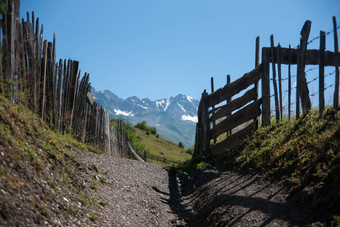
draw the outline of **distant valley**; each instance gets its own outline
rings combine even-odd
[[[109,113],[111,119],[117,119],[121,118],[129,120],[131,124],[135,124],[139,122],[146,121],[148,125],[156,127],[160,136],[175,143],[182,142],[185,147],[193,146],[195,137],[195,129],[197,121],[197,113],[199,101],[192,98],[192,97],[180,94],[176,95],[175,97],[165,98],[159,100],[153,101],[147,98],[141,99],[135,96],[130,97],[126,99],[122,99],[110,91],[106,90],[102,91],[97,91],[92,87],[91,93],[95,100],[104,107]]]

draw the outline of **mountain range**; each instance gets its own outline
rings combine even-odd
[[[110,115],[110,119],[120,119],[118,118],[128,119],[130,123],[134,125],[139,122],[146,121],[148,125],[156,127],[160,136],[175,143],[182,142],[185,147],[193,146],[195,137],[195,129],[197,121],[197,113],[199,101],[192,98],[192,97],[181,94],[176,95],[175,97],[165,98],[153,101],[147,98],[141,99],[135,96],[129,97],[127,99],[123,99],[108,90],[100,91],[96,91],[92,86],[91,93],[94,99],[108,111]]]

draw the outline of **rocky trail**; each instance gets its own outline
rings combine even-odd
[[[238,171],[229,171],[221,173],[211,168],[207,167],[187,173],[169,173],[163,167],[151,164],[99,154],[85,152],[80,155],[82,161],[90,167],[94,165],[99,167],[99,173],[105,177],[107,184],[102,185],[95,190],[88,190],[87,193],[94,197],[105,201],[106,205],[97,210],[99,217],[95,223],[99,226],[294,226],[309,225],[313,222],[306,212],[306,207],[293,206],[288,200],[288,191],[280,182],[271,182],[258,175],[245,174]]]

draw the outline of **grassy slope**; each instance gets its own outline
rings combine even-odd
[[[301,119],[283,123],[275,124],[270,127],[260,129],[237,149],[224,156],[216,158],[196,158],[178,168],[183,169],[198,168],[208,163],[222,169],[233,167],[240,167],[249,171],[263,174],[273,179],[285,181],[291,190],[291,199],[298,204],[308,202],[315,215],[320,215],[320,218],[330,223],[332,219],[340,225],[340,144],[340,111],[337,112],[332,109],[326,109],[321,118],[318,115],[318,111],[312,111],[312,113]]]
[[[91,188],[91,183],[101,184],[86,179],[94,179],[95,172],[91,172],[83,171],[88,168],[78,161],[76,157],[77,151],[93,151],[97,152],[97,150],[77,141],[70,136],[58,134],[51,130],[41,121],[39,117],[26,108],[22,106],[13,105],[7,100],[0,95],[0,216],[0,223],[10,226],[19,225],[48,225],[45,223],[56,225],[70,225],[76,220],[82,220],[79,222],[88,225],[98,217],[94,210],[97,204],[82,191],[86,188]]]
[[[147,135],[144,131],[139,129],[135,129],[136,133],[141,138],[141,143],[146,146],[149,150],[149,152],[152,156],[146,161],[153,163],[163,165],[167,165],[168,164],[161,161],[155,159],[151,157],[154,156],[161,158],[162,159],[166,158],[165,159],[171,162],[181,162],[191,159],[191,155],[184,152],[182,148],[178,147],[178,145],[164,139],[160,137],[157,138],[155,135],[151,134]],[[173,164],[171,163],[167,163],[169,164]]]
[[[178,145],[171,142],[163,138],[159,137],[158,138],[152,134],[147,135],[146,132],[140,129],[133,127],[129,124],[129,126],[124,126],[130,129],[127,130],[130,140],[132,135],[134,141],[135,140],[141,145],[137,146],[143,150],[147,150],[149,154],[147,158],[147,162],[149,162],[160,165],[165,166],[171,166],[178,163],[191,159],[191,155],[184,152],[182,148],[178,147]],[[112,119],[110,122],[116,129],[118,124],[116,120]],[[138,152],[135,146],[136,151]]]

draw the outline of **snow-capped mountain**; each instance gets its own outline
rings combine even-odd
[[[183,142],[185,146],[191,146],[194,144],[195,130],[197,119],[197,113],[199,102],[191,97],[180,94],[173,97],[152,101],[148,98],[140,99],[138,97],[134,96],[124,99],[120,98],[109,90],[97,91],[92,87],[91,92],[94,99],[100,104],[105,107],[110,114],[110,118],[128,118],[131,123],[135,124],[144,120],[150,125],[156,127],[160,135],[165,138],[176,143]]]

